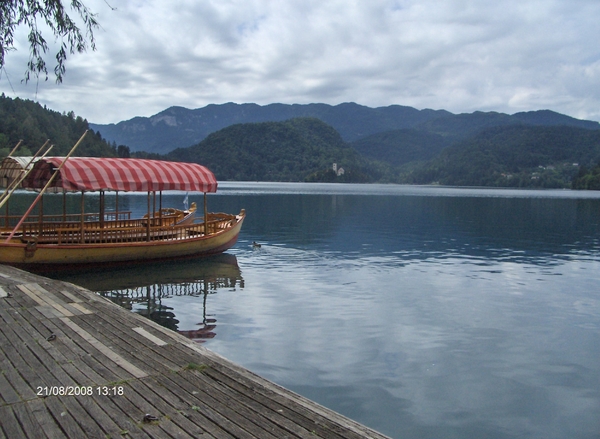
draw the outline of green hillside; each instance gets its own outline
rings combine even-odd
[[[385,162],[395,166],[401,166],[413,162],[421,162],[431,159],[440,153],[443,149],[449,145],[449,141],[441,135],[421,131],[413,129],[402,129],[378,133],[364,138],[351,143],[350,145],[358,151],[363,156],[371,159]]]
[[[51,144],[55,145],[51,153],[55,156],[66,155],[72,147],[89,127],[88,122],[72,113],[65,115],[48,109],[30,100],[14,99],[8,98],[3,93],[0,97],[0,157],[5,157],[20,139],[24,141],[15,155],[25,156],[33,154],[49,139]],[[82,156],[116,156],[116,149],[103,140],[99,134],[92,131],[87,134],[85,139],[76,151],[75,155]]]
[[[311,174],[331,168],[334,162],[351,174],[358,175],[361,171],[359,154],[344,142],[338,132],[330,126],[315,118],[297,118],[282,122],[271,122],[240,124],[230,126],[212,134],[195,146],[176,149],[165,156],[171,160],[201,163],[211,169],[219,180],[260,181],[305,181]]]
[[[436,183],[445,185],[474,186],[534,187],[570,187],[572,179],[577,173],[580,165],[588,165],[596,163],[600,160],[600,131],[564,126],[549,127],[545,126],[524,126],[516,125],[486,129],[472,137],[448,147],[428,163],[402,177],[401,180],[407,183],[427,184]]]

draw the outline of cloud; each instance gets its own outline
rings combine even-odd
[[[577,117],[600,120],[599,99],[600,52],[596,46],[599,34],[595,18],[600,15],[600,3],[582,0],[507,0],[468,2],[463,0],[436,1],[432,0],[315,1],[219,0],[162,2],[157,0],[123,2],[113,12],[103,0],[87,0],[86,4],[97,13],[102,28],[96,32],[97,51],[70,56],[64,83],[58,87],[51,79],[36,86],[19,84],[27,57],[26,48],[9,54],[7,71],[17,96],[35,99],[58,111],[73,111],[96,123],[116,122],[139,115],[149,116],[175,104],[191,108],[222,102],[291,103],[323,102],[333,104],[351,101],[370,106],[398,104],[466,112],[478,110],[512,112],[548,108]],[[14,95],[3,74],[0,89],[8,95]]]

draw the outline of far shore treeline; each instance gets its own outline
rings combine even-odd
[[[600,123],[583,121],[546,110],[508,115],[494,112],[455,115],[442,110],[417,110],[400,106],[383,107],[376,110],[350,103],[333,107],[322,104],[287,106],[279,104],[275,112],[272,106],[225,104],[204,107],[202,117],[178,117],[161,115],[147,121],[137,118],[115,125],[106,126],[91,124],[73,113],[61,114],[28,100],[0,97],[0,157],[5,157],[21,138],[24,144],[15,155],[32,155],[48,139],[55,145],[51,155],[66,155],[85,130],[91,130],[75,155],[96,157],[135,157],[200,163],[211,169],[219,180],[360,182],[400,183],[400,184],[438,184],[456,186],[571,188],[600,190]],[[137,141],[131,141],[134,120],[139,131],[140,121],[152,126],[152,139],[161,139],[162,153],[140,148],[139,141],[147,139],[142,133]],[[185,142],[182,137],[196,129],[187,123],[194,123],[205,130],[202,139],[186,147],[163,146]],[[265,120],[248,122],[236,112],[251,108],[255,119],[268,119],[267,110],[272,111],[274,119],[281,119],[281,113],[293,116],[285,120]],[[175,107],[165,111],[189,116],[193,111]],[[220,118],[221,125],[210,130],[204,121]],[[119,129],[135,147],[118,141]],[[215,114],[212,118],[206,113],[211,109]],[[108,140],[100,132],[107,132]]]

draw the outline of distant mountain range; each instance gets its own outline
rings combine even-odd
[[[428,142],[432,135],[439,136],[442,144],[447,145],[466,138],[486,128],[505,125],[569,126],[595,130],[600,129],[599,122],[580,120],[548,110],[517,113],[513,115],[493,112],[477,112],[465,114],[454,114],[444,110],[418,109],[400,105],[372,108],[352,103],[346,103],[334,106],[323,104],[292,105],[282,104],[261,105],[228,103],[220,105],[210,105],[197,109],[188,109],[181,107],[171,107],[151,117],[139,117],[113,124],[106,125],[90,123],[90,127],[101,134],[103,138],[118,145],[126,145],[133,151],[145,151],[151,153],[165,154],[177,148],[195,145],[212,133],[235,124],[282,121],[300,117],[309,117],[318,119],[333,127],[346,142],[353,142],[378,134],[394,131],[412,129],[411,135],[415,140],[423,132],[425,137],[417,141]]]
[[[88,126],[97,132],[89,133],[76,155],[104,157],[140,157],[201,163],[212,169],[219,180],[367,182],[480,186],[600,189],[600,123],[580,120],[546,110],[509,115],[493,112],[476,112],[468,114],[453,114],[443,110],[421,110],[399,106],[372,108],[350,103],[333,106],[323,104],[295,105],[276,104],[264,106],[249,104],[211,105],[195,111],[174,107],[150,118],[137,118],[114,125],[93,125],[72,113],[60,115],[31,101],[7,98],[3,94],[0,100],[0,158],[6,155],[18,139],[23,139],[25,146],[37,148],[46,139],[51,138],[57,154],[64,154]],[[32,149],[22,148],[20,154],[30,154]]]

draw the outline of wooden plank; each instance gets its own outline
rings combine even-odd
[[[40,428],[49,438],[54,439],[66,439],[66,437],[49,412],[46,407],[43,399],[36,399],[31,401],[27,402],[29,409]]]
[[[65,373],[73,367],[57,348],[47,341],[31,326],[28,327],[28,322],[22,314],[27,314],[27,310],[21,313],[10,315],[0,309],[0,316],[8,323],[3,329],[4,335],[11,339],[13,344],[26,361],[35,369],[43,382],[43,386],[70,385],[79,385],[84,383],[81,379],[81,375]]]
[[[81,306],[74,306],[73,304],[69,303],[64,303],[60,305],[66,310],[71,313],[71,316],[75,316],[85,314],[89,314],[88,310],[84,308],[83,307],[83,312],[80,307]]]
[[[303,425],[291,419],[287,416],[288,408],[274,401],[269,401],[265,404],[265,400],[258,400],[254,396],[250,396],[246,389],[239,390],[234,388],[234,386],[220,385],[217,391],[222,395],[218,397],[224,401],[237,400],[246,407],[249,413],[260,414],[259,416],[253,416],[255,422],[260,422],[263,428],[276,432],[277,436],[282,437],[291,435],[301,437],[312,434],[312,430],[308,430],[306,421]],[[198,387],[208,387],[206,381],[211,379],[208,374],[196,374],[195,378],[198,380]],[[215,396],[217,392],[212,390],[211,394]]]
[[[181,366],[175,363],[172,358],[163,352],[163,347],[158,346],[131,330],[131,322],[126,322],[121,319],[112,318],[104,313],[95,313],[85,318],[78,318],[77,322],[82,328],[92,330],[92,328],[97,330],[98,338],[112,345],[114,349],[118,348],[126,355],[131,355],[134,351],[136,360],[140,361],[145,369],[150,373],[166,373],[173,369],[177,369]]]
[[[202,438],[232,439],[232,436],[220,428],[218,424],[203,416],[195,409],[193,404],[186,400],[184,395],[176,394],[169,388],[159,384],[154,378],[147,378],[142,380],[135,380],[128,383],[132,390],[140,395],[153,404],[156,410],[164,415],[169,417],[182,428],[194,436],[198,436],[202,435]]]
[[[5,297],[0,306],[6,309],[13,309],[21,307],[26,307],[31,306],[35,304],[28,296],[21,294],[20,290],[17,289],[15,285],[10,284],[10,285],[5,284],[3,287],[9,297]]]
[[[192,401],[197,410],[212,421],[218,423],[219,426],[235,437],[254,437],[269,438],[274,437],[264,430],[257,428],[255,424],[239,416],[228,406],[224,406],[209,395],[209,392],[202,392],[197,388],[186,390],[184,380],[180,380],[174,381],[171,376],[156,376],[157,381],[165,387],[173,389],[176,393],[187,394],[190,401]],[[235,402],[231,400],[231,405]],[[191,392],[197,392],[196,394]]]
[[[141,378],[147,376],[147,373],[140,369],[136,366],[129,362],[102,343],[89,333],[67,318],[61,318],[60,320],[68,326],[94,347],[115,363],[130,373],[137,378]]]
[[[61,288],[60,293],[68,298],[70,302],[79,303],[83,302],[83,300],[82,299],[71,292],[65,289],[62,289]]]
[[[5,322],[2,332],[8,338],[12,340],[13,346],[24,356],[34,365],[38,366],[38,370],[42,371],[48,365],[52,365],[56,364],[50,355],[42,347],[35,338],[35,330],[28,325],[22,318],[20,314],[11,315],[0,308],[0,316]],[[61,379],[68,376],[60,374]],[[9,356],[9,352],[5,352],[5,356]],[[56,383],[48,383],[48,385],[52,385]]]
[[[41,431],[39,426],[32,415],[27,408],[26,403],[21,403],[19,404],[14,404],[12,407],[13,411],[21,426],[24,432],[26,437],[31,438],[46,438],[45,434]]]
[[[133,406],[140,409],[144,413],[139,420],[143,423],[144,416],[148,414],[157,418],[157,420],[149,423],[144,428],[145,431],[155,437],[161,438],[166,437],[194,439],[188,432],[180,429],[172,420],[172,413],[160,413],[156,407],[156,400],[148,401],[136,392],[131,391],[131,388],[123,387],[123,395],[112,397],[117,398],[119,403],[124,403],[123,398]]]
[[[26,285],[29,290],[34,294],[36,294],[39,298],[55,308],[65,316],[69,317],[73,315],[71,311],[67,308],[66,303],[54,294],[44,288],[38,283],[31,283]]]
[[[127,431],[127,434],[133,438],[154,438],[152,431],[148,431],[143,423],[143,418],[146,413],[132,405],[131,403],[121,396],[115,397],[103,396],[96,399],[97,402],[120,427],[122,431]]]
[[[75,302],[74,302],[67,304],[69,305],[79,311],[80,311],[81,314],[91,314],[94,312],[90,310],[89,310],[79,303]]]
[[[105,437],[106,433],[100,426],[95,418],[91,423],[90,418],[87,412],[79,403],[83,400],[90,399],[90,396],[67,396],[60,399],[67,413],[72,416],[73,420],[77,423],[81,430],[85,431],[85,437],[95,437],[100,438]]]
[[[40,366],[35,370],[46,370],[47,365],[57,365],[69,374],[78,385],[84,385],[88,383],[96,383],[98,384],[114,380],[117,375],[103,376],[99,375],[94,369],[87,364],[84,360],[90,357],[90,353],[85,351],[77,346],[69,335],[61,331],[52,345],[52,349],[44,349],[41,342],[36,341],[31,337],[32,331],[24,331],[21,329],[29,319],[36,317],[26,311],[22,311],[23,321],[13,325],[21,335],[20,343],[24,346],[20,352],[26,356],[29,364],[33,364],[38,363]],[[53,378],[53,383],[46,383],[47,385],[56,384],[56,378]],[[28,354],[31,350],[35,356],[31,356]],[[43,340],[44,345],[51,344]],[[57,344],[60,349],[57,349]]]
[[[55,421],[68,438],[85,438],[87,436],[75,420],[72,415],[62,403],[58,397],[53,396],[45,399],[45,404]]]
[[[137,336],[137,341],[132,336],[132,332],[129,325],[122,321],[109,319],[95,313],[84,318],[76,318],[76,323],[83,329],[89,331],[96,330],[96,338],[102,343],[106,345],[110,345],[112,350],[123,356],[130,357],[134,357],[138,364],[140,369],[146,370],[146,374],[157,373],[165,373],[170,370],[169,366],[174,366],[169,361],[169,365],[164,365],[164,361],[158,361],[160,357],[158,352],[152,351],[156,346],[141,336]],[[138,343],[142,341],[145,343]]]
[[[84,397],[78,399],[78,402],[88,415],[85,418],[82,414],[81,418],[83,422],[88,423],[92,420],[103,430],[104,435],[98,436],[102,438],[111,438],[109,437],[120,438],[123,431],[106,412],[107,407],[107,403],[103,401],[97,402],[94,397]],[[127,437],[125,434],[123,437]]]
[[[164,346],[168,343],[157,337],[149,333],[148,331],[141,327],[133,327],[132,330],[146,338],[151,341],[158,346]]]
[[[5,336],[5,331],[0,332],[0,342],[4,352],[0,360],[0,369],[13,388],[20,396],[24,400],[32,399],[36,397],[34,390],[43,383],[38,376],[26,361],[20,355],[18,347],[13,345]],[[5,351],[8,349],[15,350],[9,353]]]
[[[44,307],[48,306],[53,309],[57,317],[61,317],[65,316],[68,317],[89,312],[84,308],[82,310],[76,306],[67,303],[37,283],[25,284],[17,285],[17,288],[24,292],[41,306]]]
[[[123,371],[118,366],[111,362],[106,362],[101,359],[96,358],[90,354],[78,358],[82,365],[81,367],[86,375],[91,373],[100,378],[96,378],[92,381],[98,385],[104,384],[112,382],[116,382],[122,379],[121,375]]]
[[[14,439],[27,439],[25,433],[21,427],[11,407],[9,406],[0,406],[0,430],[3,430],[7,438]]]
[[[71,312],[50,297],[50,294],[38,285],[36,284],[22,284],[17,286],[17,287],[40,305],[44,306],[48,305],[52,307],[61,314],[61,316],[67,317],[74,316]]]
[[[8,293],[0,286],[0,298],[4,298],[8,297]]]
[[[186,370],[168,377],[172,380],[176,381],[178,385],[190,392],[197,392],[197,397],[207,402],[207,404],[216,409],[221,406],[223,408],[218,410],[254,435],[267,438],[270,437],[282,437],[289,436],[291,432],[284,429],[273,420],[278,414],[263,407],[262,411],[253,410],[246,405],[240,403],[240,394],[231,391],[228,395],[223,391],[223,386],[218,382],[205,375],[204,372],[199,372],[192,370]],[[303,434],[309,434],[309,431],[304,429]]]
[[[7,373],[4,369],[0,371],[0,401],[6,404],[10,404],[22,401],[21,400],[18,394],[13,388],[8,380],[5,375]]]

